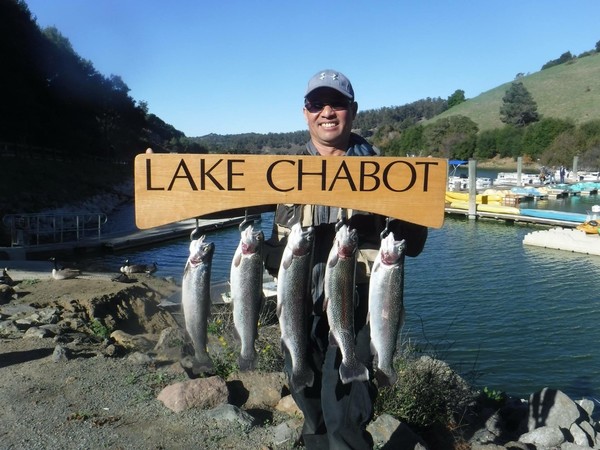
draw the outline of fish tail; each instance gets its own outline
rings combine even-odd
[[[368,369],[361,362],[357,361],[353,364],[348,364],[343,361],[342,362],[339,369],[340,378],[343,384],[347,384],[353,381],[367,381],[369,377]]]
[[[376,374],[376,378],[378,383],[381,387],[394,385],[397,382],[398,376],[395,370],[391,366],[389,367],[379,368]]]
[[[290,381],[290,383],[295,392],[299,392],[301,390],[306,387],[312,387],[314,382],[314,374],[313,370],[308,367],[303,367],[293,371]]]
[[[257,356],[256,352],[252,352],[254,353],[249,357],[246,357],[243,355],[241,353],[238,359],[238,363],[240,371],[248,371],[255,370],[257,362]]]
[[[203,351],[199,352],[195,352],[195,358],[197,362],[201,367],[205,367],[209,368],[214,369],[214,364],[211,358],[208,353],[209,352]]]
[[[183,356],[180,361],[181,366],[187,374],[192,379],[204,376],[208,374],[214,374],[214,365],[207,353],[206,358],[200,361],[194,356]]]

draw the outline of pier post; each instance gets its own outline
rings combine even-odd
[[[469,187],[468,185],[469,193],[468,216],[469,219],[476,219],[476,198],[477,194],[476,185],[476,160],[470,159],[468,162],[468,173]]]
[[[580,181],[578,175],[577,176],[578,168],[578,156],[574,156],[573,158],[573,162],[572,169],[573,175],[576,183]]]
[[[521,187],[523,186],[522,179],[522,158],[520,155],[517,159],[517,186]]]

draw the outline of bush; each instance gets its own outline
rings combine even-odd
[[[396,384],[390,387],[380,389],[375,406],[376,414],[387,413],[406,423],[417,430],[424,430],[434,426],[447,426],[458,422],[468,408],[474,405],[476,394],[464,380],[459,376],[445,363],[427,356],[416,359],[406,358],[398,358],[395,363],[398,374],[398,380]]]

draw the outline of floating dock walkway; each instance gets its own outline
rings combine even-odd
[[[202,233],[239,225],[245,219],[243,216],[224,219],[192,219],[144,230],[134,230],[118,233],[108,234],[97,237],[91,237],[75,241],[71,241],[36,245],[28,245],[8,247],[0,247],[0,260],[35,260],[46,259],[53,256],[111,253],[142,247],[187,236],[197,228]],[[246,220],[255,220],[261,216],[252,214]]]
[[[588,234],[583,231],[575,229],[555,228],[547,230],[541,230],[532,232],[524,236],[523,244],[527,245],[573,252],[600,256],[600,235],[596,234]]]
[[[474,214],[475,218],[480,218],[498,220],[503,220],[508,222],[519,223],[519,222],[526,223],[550,226],[556,226],[568,228],[575,228],[583,222],[579,221],[529,216],[518,214],[496,212],[476,211]],[[446,214],[451,215],[467,216],[468,217],[472,215],[467,209],[447,207],[445,209]]]

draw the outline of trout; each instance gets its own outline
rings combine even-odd
[[[300,224],[295,224],[290,231],[282,257],[277,280],[277,312],[281,333],[282,346],[286,348],[290,356],[292,364],[292,372],[290,376],[290,386],[296,391],[313,385],[314,377],[314,371],[309,367],[307,358],[308,334],[307,322],[308,316],[308,307],[313,304],[310,295],[310,278],[314,237],[314,228],[310,227],[304,232]]]
[[[329,254],[325,270],[324,289],[325,296],[324,305],[330,328],[329,337],[330,344],[337,345],[340,349],[342,356],[339,372],[342,383],[347,384],[353,381],[363,381],[368,380],[368,370],[357,358],[355,350],[354,312],[356,304],[355,283],[356,259],[358,240],[356,230],[350,228],[346,225],[342,225],[337,231],[332,248]]]
[[[404,321],[403,291],[404,283],[404,264],[406,244],[404,240],[396,241],[391,232],[386,238],[382,239],[381,245],[372,268],[369,289],[369,320],[371,336],[371,346],[373,353],[377,355],[377,367],[379,374],[378,379],[381,385],[393,385],[397,379],[397,374],[393,366],[393,360],[396,349],[400,331]]]
[[[182,307],[186,331],[192,342],[195,358],[191,361],[182,361],[183,368],[189,369],[196,375],[213,369],[213,363],[207,351],[207,330],[211,304],[210,291],[210,284],[212,261],[214,250],[214,243],[205,243],[205,235],[199,238],[192,240],[189,247],[189,255],[184,270],[182,281]]]
[[[231,266],[230,279],[234,326],[240,341],[241,346],[239,358],[239,367],[241,371],[252,370],[256,367],[257,354],[255,348],[255,341],[258,335],[259,314],[264,300],[263,289],[263,273],[262,248],[264,240],[263,231],[254,231],[253,225],[249,225],[241,233],[241,238],[233,258]]]

